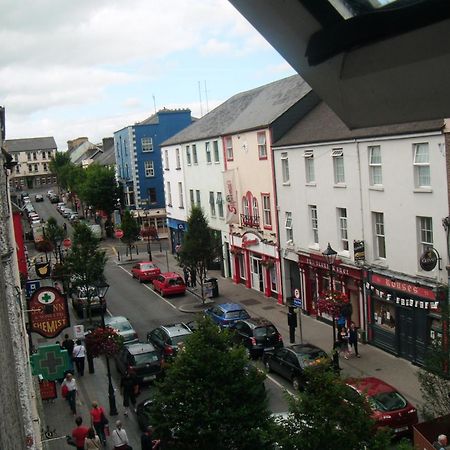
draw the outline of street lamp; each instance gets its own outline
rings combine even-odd
[[[329,242],[326,250],[322,254],[325,258],[328,265],[330,281],[330,289],[332,298],[334,299],[334,294],[333,271],[333,267],[335,263],[337,253],[331,246]],[[336,331],[334,311],[333,310],[332,317],[332,321],[333,343],[333,348],[336,341]]]
[[[109,410],[110,410],[109,415],[112,416],[118,415],[113,385],[112,382],[110,366],[109,357],[105,354],[107,368],[108,384]],[[94,285],[96,293],[99,298],[101,306],[101,320],[102,328],[105,329],[106,328],[104,314],[104,307],[105,297],[110,285],[103,281],[97,281]]]

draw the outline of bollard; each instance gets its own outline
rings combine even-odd
[[[94,363],[94,359],[88,352],[87,354],[88,370],[90,374],[95,373]]]

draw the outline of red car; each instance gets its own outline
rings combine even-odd
[[[174,272],[165,272],[167,273],[162,273],[153,280],[153,284],[155,291],[159,291],[162,297],[166,295],[184,294],[186,290],[186,286],[182,277],[178,274]]]
[[[412,433],[412,428],[418,421],[417,409],[402,395],[392,386],[377,378],[372,377],[357,379],[350,379],[345,382],[359,394],[365,397],[372,412],[372,419],[375,420],[377,427],[390,427],[394,432],[395,436],[398,436]]]
[[[162,272],[151,260],[146,262],[141,262],[134,265],[131,270],[132,277],[138,279],[141,283],[145,281],[152,281]]]

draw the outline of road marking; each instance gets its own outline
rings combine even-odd
[[[268,373],[261,369],[257,368],[257,370],[266,374],[266,378],[270,380],[271,381],[282,390],[285,390],[290,396],[295,397],[295,394],[293,393],[287,388],[276,380],[270,375]]]
[[[155,291],[145,284],[142,284],[140,285],[146,288],[152,292],[162,300],[169,305],[174,309],[177,309],[177,307],[163,297]],[[125,272],[131,276],[132,276],[131,272],[130,272],[122,266],[117,266],[119,267]]]

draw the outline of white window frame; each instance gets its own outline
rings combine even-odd
[[[194,190],[192,189],[189,190],[190,197],[190,201],[191,207],[195,205]]]
[[[423,254],[425,250],[431,247],[432,249],[434,246],[433,223],[432,217],[418,216],[418,229],[419,251],[419,256]]]
[[[414,171],[415,187],[420,188],[428,188],[431,186],[430,159],[429,148],[429,144],[425,142],[421,143],[417,143],[413,144],[414,153],[413,158]],[[426,149],[426,153],[421,155],[420,155],[419,151],[422,149]]]
[[[218,206],[218,210],[219,216],[220,218],[224,218],[224,214],[223,199],[222,192],[217,192],[216,195],[216,202]]]
[[[209,200],[211,216],[214,217],[216,217],[216,211],[215,196],[214,191],[209,191]]]
[[[343,150],[344,149],[333,149],[331,155],[333,160],[333,164],[334,180],[335,184],[341,184],[345,183],[344,157]]]
[[[268,156],[267,151],[267,143],[266,132],[259,132],[257,133],[258,153],[259,159],[267,159]]]
[[[201,207],[201,197],[200,190],[196,190],[196,202],[197,206]]]
[[[293,243],[293,228],[292,224],[293,224],[292,216],[292,212],[286,211],[285,214],[285,224],[286,238],[286,242],[289,243]]]
[[[166,190],[167,194],[168,206],[172,206],[172,200],[171,185],[170,181],[167,181],[166,184]]]
[[[179,208],[184,208],[184,199],[183,190],[183,186],[182,182],[178,182],[178,186],[179,200]]]
[[[339,233],[339,237],[341,245],[341,249],[344,251],[349,251],[348,228],[348,223],[347,208],[337,208],[338,220]]]
[[[142,152],[144,153],[149,152],[153,152],[154,148],[153,147],[153,141],[152,137],[142,137],[141,140],[141,144]]]
[[[258,201],[256,197],[252,197],[252,206],[251,204],[252,212],[252,217],[254,218],[258,218],[259,216],[259,210]]]
[[[212,162],[212,158],[211,151],[210,142],[205,142],[205,146],[206,162],[207,164],[211,164]]]
[[[312,150],[305,150],[304,154],[305,166],[305,177],[306,183],[314,183],[315,181],[315,177],[314,156],[314,151]]]
[[[243,206],[243,213],[245,217],[250,217],[250,208],[249,201],[247,196],[244,196],[242,200]]]
[[[220,163],[220,158],[219,145],[217,140],[213,141],[213,149],[214,163]]]
[[[228,136],[223,139],[225,139],[226,155],[227,161],[231,161],[234,159],[233,148],[232,137],[230,136]]]
[[[271,216],[270,194],[266,193],[267,194],[261,194],[261,199],[263,215],[263,226],[266,228],[270,228],[272,227]]]
[[[180,148],[176,148],[175,152],[176,154],[176,169],[179,170],[181,169],[181,161],[180,152]]]
[[[318,215],[317,206],[315,205],[309,205],[310,220],[311,226],[311,233],[312,239],[314,244],[319,244],[318,223]]]
[[[154,165],[154,161],[152,160],[148,160],[144,161],[144,167],[145,177],[148,178],[153,177],[155,176]]]
[[[384,213],[380,212],[373,212],[374,240],[374,255],[375,259],[386,259],[386,249],[385,230],[384,217]]]
[[[282,152],[281,155],[281,162],[282,182],[284,184],[288,184],[290,183],[289,162],[288,152]]]
[[[169,166],[169,158],[168,149],[165,149],[164,152],[164,165],[165,170],[169,170],[170,169]]]
[[[191,165],[192,164],[191,155],[191,150],[189,145],[186,145],[186,161],[187,165]]]
[[[192,149],[193,163],[194,165],[198,165],[198,161],[197,146],[196,144],[192,144]]]
[[[380,186],[383,184],[382,179],[382,163],[381,146],[377,145],[368,147],[369,159],[369,177],[371,186]],[[378,151],[379,155],[374,155],[374,151]]]

